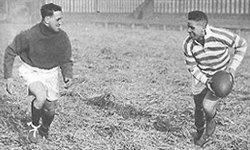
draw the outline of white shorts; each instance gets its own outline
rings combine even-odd
[[[204,84],[193,77],[192,77],[191,81],[192,79],[192,85],[191,89],[192,87],[192,92],[194,95],[198,94],[202,92],[202,90],[206,88],[205,84]]]
[[[28,88],[30,84],[38,81],[44,84],[44,85],[47,89],[47,94],[46,96],[48,100],[53,101],[58,99],[59,97],[59,89],[58,72],[59,68],[57,67],[48,70],[46,69],[42,69],[30,66],[30,65],[23,63],[19,68],[19,74],[25,81]]]

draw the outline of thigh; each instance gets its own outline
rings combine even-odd
[[[58,99],[60,94],[59,93],[59,87],[58,72],[59,71],[55,70],[50,73],[43,74],[41,77],[44,79],[42,80],[44,85],[46,86],[47,90],[47,96],[46,98],[50,101],[54,101]]]
[[[45,102],[47,93],[47,89],[45,85],[41,82],[40,81],[36,81],[31,83],[28,85],[29,92],[33,95],[35,96],[38,101],[42,101]]]

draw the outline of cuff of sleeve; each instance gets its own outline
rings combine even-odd
[[[73,74],[69,73],[67,74],[66,75],[65,73],[64,78],[71,78],[72,79],[73,78]]]
[[[230,68],[231,68],[235,70],[237,69],[240,63],[236,60],[233,60],[229,67]]]
[[[205,75],[201,77],[201,81],[203,84],[207,84],[205,83],[209,80],[208,79]]]

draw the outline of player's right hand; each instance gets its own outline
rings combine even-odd
[[[10,78],[6,79],[6,90],[11,96],[13,94],[14,88],[14,82],[13,78]]]
[[[229,67],[225,70],[229,73],[230,73],[232,82],[234,83],[236,70],[232,69],[234,68]]]

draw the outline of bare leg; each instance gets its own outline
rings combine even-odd
[[[28,138],[30,142],[34,142],[34,143],[38,142],[39,137],[38,130],[40,126],[39,123],[40,119],[42,115],[42,108],[46,99],[46,93],[47,91],[44,85],[40,82],[34,82],[29,85],[29,90],[35,97],[36,98],[32,101],[31,110],[31,115],[32,122],[27,124],[30,125],[32,129],[29,131]]]
[[[46,97],[46,89],[44,85],[40,82],[34,82],[29,85],[29,90],[35,97],[35,98],[32,102],[31,108],[32,118],[31,116],[33,125],[37,126],[39,125],[39,121],[42,113],[41,111],[44,103],[45,103]]]
[[[209,91],[206,96],[204,100],[203,105],[205,111],[206,117],[206,134],[209,136],[211,136],[215,130],[216,124],[215,120],[214,119],[214,118],[216,114],[216,110],[218,105],[218,100],[220,99],[215,96]]]

